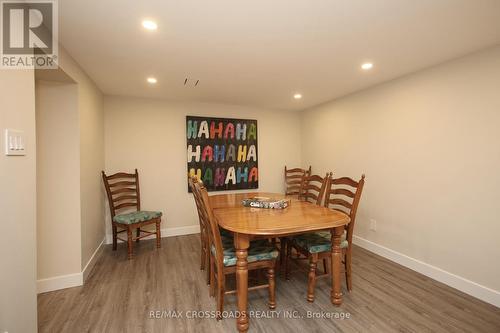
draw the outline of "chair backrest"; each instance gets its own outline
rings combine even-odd
[[[321,205],[326,188],[331,177],[331,172],[326,174],[324,178],[318,175],[312,175],[304,176],[301,185],[298,197],[299,199],[317,204],[317,205]]]
[[[311,175],[311,166],[309,166],[309,169],[296,168],[288,169],[285,165],[285,174],[284,172],[285,178],[286,190],[285,195],[298,195],[300,191],[301,186],[303,177]]]
[[[215,250],[215,254],[214,257],[218,272],[221,274],[223,267],[223,250],[221,237],[218,224],[214,216],[210,205],[208,193],[206,189],[201,182],[193,182],[193,187],[192,187],[194,196],[199,198],[201,206],[201,211],[202,215],[206,218],[207,226],[209,237],[209,249],[211,252],[212,246]]]
[[[203,212],[202,209],[202,204],[201,199],[197,192],[195,192],[194,185],[196,183],[200,183],[200,185],[203,185],[202,181],[197,178],[195,175],[188,177],[188,182],[193,195],[197,210],[201,232],[204,232],[207,224],[206,217]]]
[[[363,174],[360,180],[356,181],[348,177],[344,177],[330,180],[326,190],[324,206],[330,208],[344,212],[350,216],[350,223],[346,226],[347,232],[347,239],[350,245],[351,244],[357,210],[360,200],[365,180],[365,175]]]
[[[112,219],[116,214],[118,210],[131,207],[135,207],[138,212],[140,209],[140,202],[139,177],[137,169],[136,168],[135,173],[131,174],[122,172],[107,176],[103,170],[102,172],[102,176],[108,199],[111,216]]]

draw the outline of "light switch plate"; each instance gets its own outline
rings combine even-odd
[[[26,147],[24,135],[24,132],[22,131],[10,129],[5,129],[5,154],[9,156],[22,156],[26,155]]]

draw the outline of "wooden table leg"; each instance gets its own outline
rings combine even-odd
[[[249,320],[247,316],[247,307],[248,285],[248,262],[247,260],[249,244],[249,236],[245,234],[234,233],[234,244],[236,251],[237,262],[236,263],[236,274],[237,296],[237,301],[239,316],[237,319],[237,327],[239,332],[248,332]]]
[[[342,304],[341,281],[342,250],[340,246],[341,242],[341,238],[344,231],[344,226],[340,226],[332,230],[332,240],[331,251],[332,275],[332,279],[331,302],[335,305],[339,306]]]

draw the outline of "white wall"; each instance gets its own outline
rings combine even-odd
[[[71,83],[44,81],[36,80],[36,87],[37,168],[37,275],[39,280],[80,272],[81,245],[80,204],[80,148],[78,101],[78,89],[76,84]]]
[[[103,240],[104,235],[103,202],[104,194],[101,182],[100,173],[104,166],[104,129],[103,96],[97,86],[78,64],[61,46],[59,65],[78,85],[79,130],[80,136],[80,183],[81,227],[81,271],[85,268]]]
[[[334,171],[337,176],[359,177],[366,172],[366,182],[355,230],[355,235],[494,290],[489,295],[499,300],[500,282],[499,247],[500,185],[500,46],[366,90],[309,110],[302,114],[302,161],[304,165],[313,165],[313,172]],[[377,232],[369,231],[369,219],[377,220]]]
[[[42,292],[81,285],[92,268],[105,235],[104,222],[103,191],[99,172],[104,168],[104,135],[103,96],[95,84],[64,49],[59,47],[59,69],[51,71],[47,70],[38,70],[36,74],[37,83],[37,108],[40,143],[38,148],[42,151],[38,159],[39,168],[38,181],[40,185],[39,192],[38,268],[38,290]]]
[[[105,145],[106,173],[112,173],[120,171],[132,172],[136,167],[139,171],[141,191],[142,209],[163,210],[165,218],[161,228],[197,226],[198,222],[192,197],[187,191],[187,168],[185,124],[185,115],[204,115],[234,118],[249,118],[258,120],[259,185],[261,190],[283,192],[283,165],[300,166],[300,125],[298,113],[269,110],[248,107],[214,104],[188,103],[177,103],[158,100],[117,97],[105,97]],[[111,233],[109,221],[107,225],[107,233]],[[110,211],[106,211],[107,221]]]
[[[0,226],[3,232],[0,247],[0,332],[37,332],[36,273],[36,156],[34,74],[32,70],[0,70],[0,146],[2,150],[0,156]],[[7,128],[15,129],[24,131],[27,156],[4,156],[4,130]]]

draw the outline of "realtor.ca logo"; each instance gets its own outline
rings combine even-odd
[[[0,0],[1,43],[0,58],[1,56],[0,68],[23,69],[53,69],[58,67],[57,63],[58,57],[58,25],[57,0],[28,0],[24,1],[20,0],[15,1],[11,0]]]

